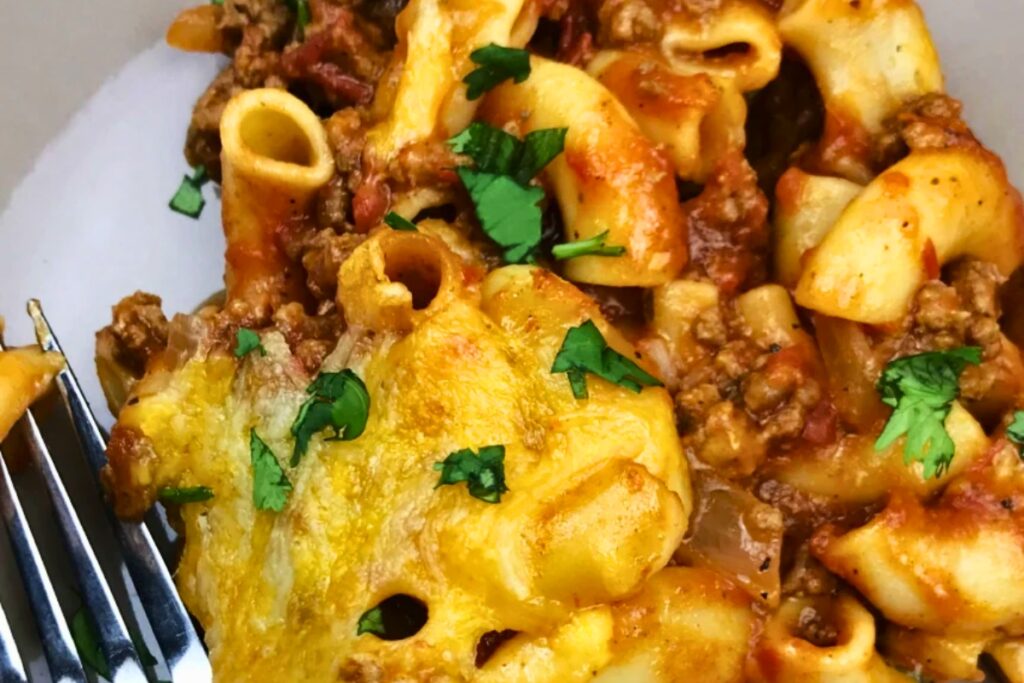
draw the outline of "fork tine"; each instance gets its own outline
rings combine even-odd
[[[177,593],[170,575],[147,528],[141,523],[122,520],[111,514],[108,507],[107,511],[125,555],[124,559],[174,682],[201,683],[212,681],[212,670],[204,647]],[[57,375],[57,382],[86,458],[99,483],[99,473],[106,464],[105,443],[99,427],[69,364]],[[44,314],[39,301],[29,300],[28,309],[35,324],[37,340],[44,350],[64,353]]]
[[[21,659],[16,647],[5,613],[0,604],[0,680],[7,681],[11,683],[26,683],[27,679]]]
[[[138,681],[143,683],[147,681],[125,624],[119,612],[109,587],[56,469],[52,458],[31,412],[27,412],[20,422],[25,428],[29,447],[49,494],[82,595],[96,626],[102,649],[114,683]]]
[[[2,453],[0,453],[0,508],[6,523],[16,559],[30,603],[34,611],[41,642],[50,672],[55,681],[73,683],[86,683],[85,675],[77,655],[73,641],[20,504]]]

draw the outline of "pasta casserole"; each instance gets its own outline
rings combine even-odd
[[[203,181],[219,182],[225,244],[225,292],[193,313],[165,317],[158,296],[138,292],[119,302],[97,340],[97,368],[116,420],[104,476],[117,514],[136,518],[161,501],[183,538],[175,577],[184,602],[203,628],[218,681],[740,682],[825,683],[984,680],[983,668],[1024,683],[1024,292],[1024,212],[1000,159],[977,140],[950,96],[920,7],[908,0],[224,0],[183,11],[167,33],[174,47],[232,57],[196,104],[184,151],[192,167],[170,206],[193,217],[204,208]]]

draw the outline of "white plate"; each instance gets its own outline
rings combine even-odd
[[[5,89],[0,118],[6,167],[26,162],[45,127],[58,125],[54,110],[75,110],[74,97],[84,82],[106,80],[59,134],[55,135],[14,190],[0,218],[0,315],[7,317],[9,341],[28,342],[32,333],[22,310],[28,297],[41,298],[95,409],[105,423],[111,422],[92,371],[93,334],[109,321],[111,304],[139,288],[162,295],[167,312],[188,311],[221,286],[223,240],[219,225],[219,203],[210,187],[206,187],[207,206],[199,222],[171,212],[166,205],[186,168],[181,149],[192,105],[219,67],[215,57],[177,53],[159,43],[163,28],[184,1],[124,3],[102,0],[81,4],[58,0],[38,0],[32,3],[2,3],[0,26],[22,28],[0,51],[0,70],[6,83],[24,86]],[[1024,139],[1014,130],[1019,111],[1024,110],[1024,43],[1017,34],[1024,23],[1024,3],[1020,0],[921,0],[941,54],[951,94],[964,100],[968,119],[983,141],[1003,156],[1013,179],[1024,181]],[[17,572],[11,567],[6,538],[0,538],[0,598],[37,676],[44,680],[30,615],[18,590]],[[119,69],[102,72],[125,45],[152,45]],[[97,516],[95,494],[87,487],[75,493],[90,517]],[[10,191],[8,175],[0,174],[0,199]],[[41,533],[45,545],[56,548],[60,541]],[[69,604],[76,600],[67,587],[59,589]],[[44,505],[34,511],[41,520],[46,512]]]

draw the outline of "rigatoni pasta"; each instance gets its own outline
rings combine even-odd
[[[263,299],[264,306],[285,295],[288,284],[284,268],[285,257],[275,240],[275,233],[282,224],[306,211],[316,191],[330,180],[333,170],[326,135],[320,121],[306,105],[296,98],[280,90],[259,89],[245,92],[232,100],[225,109],[220,125],[223,144],[223,220],[227,246],[225,279],[228,299]]]
[[[11,429],[32,403],[42,396],[64,364],[63,358],[58,354],[33,348],[18,348],[0,351],[0,409],[0,442],[6,437]],[[2,319],[0,319],[0,331],[2,331]]]

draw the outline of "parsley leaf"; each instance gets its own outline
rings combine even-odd
[[[285,0],[290,10],[296,14],[296,34],[299,40],[303,40],[305,36],[305,30],[311,20],[311,14],[308,0]]]
[[[334,433],[330,440],[350,441],[360,436],[365,429],[369,414],[370,398],[364,382],[351,370],[347,369],[336,373],[320,373],[306,390],[310,397],[302,405],[291,427],[291,433],[296,438],[290,465],[296,467],[306,452],[312,436],[327,428],[333,429]]]
[[[258,436],[254,428],[250,430],[250,452],[253,471],[253,500],[255,507],[259,510],[272,510],[278,512],[283,511],[293,487],[282,469],[270,447]]]
[[[542,237],[541,211],[538,204],[545,194],[539,187],[523,187],[507,176],[482,172],[462,166],[457,171],[476,207],[478,217],[484,230],[492,240],[504,249],[504,258],[509,264],[526,262],[539,245]]]
[[[472,158],[477,170],[493,174],[510,175],[514,173],[516,163],[522,155],[522,141],[501,129],[482,122],[473,122],[460,133],[449,139],[448,143],[456,154],[463,154]]]
[[[504,463],[505,449],[503,445],[492,445],[479,448],[479,455],[467,448],[449,454],[444,461],[435,463],[433,469],[442,473],[435,488],[466,482],[471,496],[488,503],[499,503],[502,494],[508,491],[505,481]]]
[[[411,221],[405,218],[394,211],[390,211],[384,216],[384,223],[393,229],[401,231],[418,231],[417,226]]]
[[[236,357],[240,358],[255,350],[259,351],[261,356],[266,356],[266,351],[261,342],[259,334],[253,330],[241,326],[236,333],[236,346],[233,352]]]
[[[380,606],[376,606],[363,613],[359,618],[357,626],[357,636],[369,633],[380,637],[386,635],[383,617],[383,612]]]
[[[84,604],[73,616],[70,625],[71,635],[80,659],[87,669],[91,669],[97,675],[109,680],[111,676],[108,664],[100,644],[100,637],[98,631],[94,626],[90,613]],[[140,663],[145,667],[155,666],[158,662],[149,650],[142,636],[129,624],[128,632],[133,646],[139,658]]]
[[[574,396],[578,399],[584,399],[588,397],[585,372],[596,375],[608,381],[638,393],[646,386],[663,386],[659,380],[642,369],[632,361],[608,346],[596,325],[590,319],[580,325],[569,329],[552,367],[551,373],[566,372]]]
[[[981,349],[977,347],[966,347],[947,351],[929,352],[897,359],[887,365],[876,385],[883,403],[895,409],[875,443],[875,451],[881,451],[888,447],[898,438],[905,435],[904,464],[920,461],[924,466],[924,479],[941,476],[949,467],[955,453],[955,445],[946,430],[944,423],[959,392],[959,377],[968,364],[978,365],[981,361]]]
[[[620,256],[626,252],[626,247],[618,245],[606,245],[605,241],[609,233],[607,230],[591,238],[557,245],[552,248],[552,254],[556,260],[565,260],[587,255],[602,256]]]
[[[192,487],[164,487],[159,490],[158,495],[160,499],[169,502],[181,504],[207,501],[213,498],[214,494],[211,488],[204,486],[196,486]]]
[[[525,136],[521,155],[517,161],[517,167],[514,174],[517,182],[525,185],[564,150],[565,139],[568,132],[568,128],[551,128],[535,130]]]
[[[460,167],[457,172],[472,200],[484,232],[505,249],[504,258],[509,264],[529,261],[540,243],[542,232],[540,208],[536,205],[545,196],[541,189],[529,186],[529,182],[540,170],[563,150],[567,128],[545,129],[532,132],[522,141],[500,129],[481,122],[475,122],[448,141],[454,152],[472,157],[476,168]]]
[[[210,0],[210,4],[215,5],[223,6],[224,4],[224,0]]]
[[[463,131],[449,140],[449,144],[456,153],[467,155],[473,159],[476,169],[488,173],[509,176],[520,185],[527,185],[534,176],[563,151],[568,128],[542,129],[529,133],[522,141],[501,129],[482,122],[473,122]]]
[[[464,77],[463,81],[467,86],[467,99],[473,101],[505,80],[513,79],[515,83],[521,83],[527,79],[531,70],[529,53],[523,49],[505,47],[492,43],[471,52],[470,59],[479,66]]]
[[[199,217],[205,204],[201,189],[204,184],[209,180],[205,166],[201,165],[194,168],[192,176],[184,176],[179,187],[170,201],[169,206],[172,210],[195,219]]]
[[[1016,444],[1021,455],[1024,459],[1024,411],[1019,410],[1014,413],[1012,422],[1007,428],[1006,433],[1009,440]]]
[[[82,606],[73,616],[70,625],[70,632],[77,651],[83,664],[100,676],[107,679],[111,678],[109,667],[100,645],[100,638],[86,607]]]

